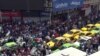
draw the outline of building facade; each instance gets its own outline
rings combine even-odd
[[[14,1],[9,0],[12,2],[9,2],[5,1],[9,4],[11,4],[9,6],[4,3],[4,1],[4,0],[0,0],[1,1],[2,1],[0,5],[0,20],[3,21],[21,21],[22,20],[26,22],[26,21],[29,22],[34,22],[32,21],[36,22],[41,21],[48,20],[50,13],[49,15],[50,11],[50,8],[49,10],[50,6],[50,3],[49,2],[51,1],[47,0],[40,0],[42,1],[38,0],[37,1],[31,0],[24,0],[18,1],[20,0],[16,1],[18,0]],[[20,7],[14,5],[17,5],[18,3],[16,2],[20,2],[19,3],[19,5],[23,5],[24,6]],[[12,7],[14,6],[15,6],[16,7]],[[11,5],[12,3],[13,5]]]
[[[83,11],[84,9],[85,11],[85,15],[87,15],[93,10],[95,10],[99,11],[100,9],[100,0],[85,0],[84,3]],[[93,9],[93,8],[94,8],[95,9]]]

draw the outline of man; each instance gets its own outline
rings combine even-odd
[[[92,39],[92,43],[94,51],[98,51],[98,48],[99,44],[98,46],[99,41],[98,43],[98,39],[95,35]]]

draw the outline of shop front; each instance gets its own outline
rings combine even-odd
[[[6,23],[7,22],[11,22],[20,21],[21,19],[21,13],[17,11],[12,12],[14,11],[3,11],[2,10],[1,15],[2,22]]]

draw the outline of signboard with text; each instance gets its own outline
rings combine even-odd
[[[60,11],[64,10],[77,8],[82,6],[84,2],[84,0],[53,0],[53,11]]]

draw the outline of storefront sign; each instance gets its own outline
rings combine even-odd
[[[53,0],[53,11],[60,11],[68,9],[73,9],[79,7],[81,7],[83,4],[84,0]]]

